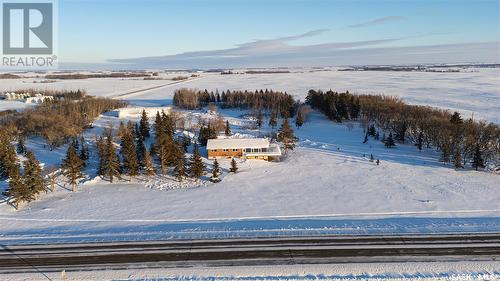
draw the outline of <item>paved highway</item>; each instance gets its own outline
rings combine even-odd
[[[171,241],[118,242],[114,243],[64,244],[40,245],[18,245],[0,246],[0,273],[86,270],[107,269],[212,266],[304,264],[318,264],[360,262],[446,261],[500,260],[500,234],[462,234],[460,235],[416,235],[394,236],[335,236],[275,238]]]

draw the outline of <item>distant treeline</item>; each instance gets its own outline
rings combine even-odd
[[[25,138],[29,136],[41,136],[46,139],[51,148],[56,147],[66,142],[71,138],[81,134],[83,130],[91,125],[94,119],[104,112],[121,107],[125,106],[126,102],[105,98],[99,98],[88,96],[82,91],[69,91],[67,92],[58,92],[54,101],[42,103],[33,108],[24,110],[21,112],[14,112],[0,116],[0,130],[4,130],[15,133],[16,138]]]
[[[52,96],[56,99],[62,99],[73,100],[85,98],[87,94],[85,90],[69,90],[71,91],[65,90],[44,90],[34,89],[28,88],[30,89],[20,89],[12,91],[6,91],[9,92],[13,92],[17,94],[23,94],[27,93],[33,96],[37,94],[41,94],[45,96]]]
[[[424,146],[437,148],[442,154],[441,160],[446,163],[451,161],[455,167],[459,168],[470,164],[475,168],[480,168],[490,164],[497,169],[500,161],[500,127],[496,124],[483,121],[476,121],[471,119],[463,120],[459,113],[452,113],[448,111],[432,107],[407,104],[398,98],[380,95],[355,95],[348,93],[338,93],[330,90],[326,92],[310,90],[305,101],[313,108],[319,110],[331,119],[340,122],[344,120],[360,120],[368,127],[375,126],[382,130],[382,133],[394,134],[396,142],[413,142],[420,149]]]
[[[244,72],[247,74],[281,74],[290,73],[290,71],[286,70],[251,70]]]
[[[202,91],[183,88],[175,91],[173,101],[176,106],[187,109],[195,109],[212,103],[220,106],[223,108],[233,108],[250,109],[260,111],[274,112],[284,117],[293,117],[296,107],[296,103],[292,96],[284,92],[275,91],[266,89],[267,90],[243,91],[239,90],[235,91],[228,90],[221,93],[217,92],[209,92],[206,90]]]
[[[409,67],[401,66],[366,66],[364,67],[357,67],[341,69],[337,70],[339,71],[387,71],[414,72],[461,72],[457,69],[446,69],[446,70],[431,68],[433,67],[421,66],[413,66],[415,67],[407,66]]]
[[[130,78],[145,77],[149,77],[153,75],[152,73],[142,72],[114,72],[112,73],[105,73],[85,74],[81,74],[77,73],[73,74],[49,74],[45,75],[46,80],[47,79],[59,79],[63,80],[67,79],[71,80],[78,79],[101,78]]]
[[[5,74],[0,74],[0,79],[20,79],[21,77],[21,76],[13,74],[7,73],[3,73]]]
[[[189,78],[188,76],[184,76],[180,75],[182,76],[177,76],[172,78],[171,80],[174,81],[180,81],[189,79]]]

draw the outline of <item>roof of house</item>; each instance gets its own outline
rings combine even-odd
[[[233,149],[254,148],[260,148],[269,147],[270,143],[267,138],[225,138],[221,139],[209,139],[207,145],[207,149]]]

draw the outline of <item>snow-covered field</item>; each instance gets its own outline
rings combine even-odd
[[[214,184],[206,181],[178,183],[170,177],[162,177],[110,184],[98,178],[89,180],[78,188],[78,192],[72,194],[62,181],[55,191],[19,211],[5,204],[0,205],[0,241],[6,243],[120,240],[179,238],[204,238],[279,235],[406,233],[500,231],[500,196],[498,192],[498,174],[469,170],[457,171],[438,162],[439,155],[433,150],[418,151],[413,145],[399,145],[393,149],[386,149],[381,142],[372,140],[362,145],[364,134],[358,125],[346,123],[338,124],[330,121],[318,113],[313,113],[307,123],[295,132],[300,137],[299,148],[287,155],[283,162],[271,163],[258,160],[239,161],[240,171],[236,174],[228,174],[229,160],[221,160],[224,174],[222,183]],[[230,120],[234,133],[242,135],[256,135],[257,131],[248,129],[245,125],[249,121],[243,111],[223,110],[221,114]],[[64,155],[64,147],[50,153],[42,149],[38,139],[28,141],[28,147],[34,149],[38,157],[48,164],[57,164],[57,160]],[[90,139],[109,123],[118,124],[119,118],[107,114],[95,122],[95,128],[86,135]],[[381,161],[380,166],[369,160],[370,154]],[[207,115],[199,110],[190,114]]]
[[[185,87],[213,90],[240,89],[247,89],[251,90],[264,88],[286,91],[297,98],[304,99],[309,89],[332,89],[338,91],[349,91],[362,94],[384,94],[398,96],[410,103],[429,105],[461,111],[468,118],[474,113],[474,118],[481,118],[500,124],[500,68],[471,68],[462,72],[452,73],[418,72],[346,71],[313,71],[308,70],[277,74],[247,74],[223,75],[212,73],[206,73],[186,81],[175,82],[166,80],[148,81],[137,79],[108,79],[66,80],[43,84],[32,82],[41,80],[34,78],[0,80],[0,91],[28,88],[55,89],[74,89],[78,88],[87,89],[91,95],[120,97],[137,103],[141,102],[145,103],[150,102],[163,105],[170,102],[175,89]],[[150,88],[165,85],[157,89],[145,90]]]
[[[300,140],[297,148],[277,164],[255,160],[240,161],[238,174],[228,174],[229,160],[220,161],[224,170],[223,181],[217,185],[207,181],[178,183],[170,177],[140,178],[132,182],[124,181],[112,184],[90,175],[76,193],[71,193],[64,182],[59,182],[55,192],[47,194],[19,212],[4,202],[0,203],[0,242],[5,243],[153,239],[176,238],[202,238],[278,235],[404,233],[500,231],[500,194],[498,190],[499,175],[490,172],[453,169],[440,163],[438,153],[431,149],[420,152],[412,145],[399,145],[393,149],[386,149],[381,142],[372,140],[362,145],[364,134],[356,123],[335,123],[314,112],[303,127],[295,131]],[[174,89],[186,87],[214,90],[270,88],[287,91],[298,98],[304,98],[309,88],[347,90],[363,93],[382,93],[401,96],[408,102],[457,109],[498,123],[500,119],[500,69],[480,69],[475,72],[447,73],[403,72],[346,72],[326,71],[283,74],[237,75],[204,74],[182,82],[127,79],[93,79],[61,81],[43,84],[30,83],[34,78],[0,81],[0,91],[36,87],[64,89],[84,88],[92,95],[122,98],[143,106],[162,106],[170,104]],[[29,139],[27,145],[45,165],[58,165],[65,152],[65,146],[49,153],[41,139]],[[221,113],[231,124],[234,133],[245,136],[258,134],[245,125],[252,122],[242,111],[225,110]],[[95,122],[95,128],[85,134],[90,143],[110,123],[116,126],[121,119],[108,113]],[[137,121],[141,110],[129,109],[125,117]],[[369,160],[370,154],[381,161],[380,166]],[[191,113],[195,117],[208,114],[197,110]],[[7,184],[2,181],[0,189]]]

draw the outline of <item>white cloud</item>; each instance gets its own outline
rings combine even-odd
[[[132,68],[216,68],[249,67],[294,66],[320,66],[343,65],[378,64],[442,63],[451,62],[500,62],[500,55],[497,51],[500,47],[500,42],[495,42],[422,46],[394,47],[383,47],[383,44],[412,38],[412,36],[393,38],[347,42],[338,42],[304,45],[293,45],[289,42],[304,38],[314,36],[328,31],[324,29],[320,29],[296,35],[281,37],[275,39],[257,40],[251,42],[240,44],[233,48],[190,52],[164,56],[148,57],[125,59],[113,59],[108,62],[126,64]],[[417,36],[432,36],[436,34],[416,35]]]
[[[357,28],[371,26],[384,24],[390,22],[400,21],[405,19],[405,17],[399,16],[387,16],[385,17],[379,18],[371,20],[366,22],[350,25],[347,27],[352,28]]]

